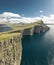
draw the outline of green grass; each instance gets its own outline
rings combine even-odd
[[[0,37],[0,41],[1,41],[7,38],[18,35],[19,35],[20,37],[21,33],[4,33],[6,34],[1,34]]]
[[[22,30],[28,28],[32,28],[32,27],[40,25],[41,21],[38,21],[33,23],[21,25],[18,24],[14,25],[10,25],[12,29],[13,27],[13,30],[11,31],[18,30]]]
[[[34,28],[32,27],[40,25],[41,21],[42,20],[39,21],[38,19],[38,21],[33,23],[21,25],[17,24],[12,24],[8,23],[10,24],[6,23],[5,25],[13,29],[14,30],[12,30],[5,32],[1,32],[0,34],[8,33],[13,31],[22,30],[28,28]]]
[[[33,23],[21,25],[17,24],[10,24],[6,23],[5,25],[12,28],[13,30],[12,30],[5,32],[1,32],[0,35],[0,41],[5,39],[6,38],[14,36],[18,34],[19,35],[22,33],[16,32],[14,34],[14,31],[16,31],[20,30],[20,31],[24,29],[33,28],[35,26],[40,26],[42,21],[41,20],[37,20],[39,21]],[[47,26],[45,25],[41,25],[45,28],[47,28]],[[11,32],[13,33],[10,33]]]

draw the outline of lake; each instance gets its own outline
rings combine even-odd
[[[54,65],[54,25],[50,26],[52,25],[49,25],[50,28],[47,32],[33,35],[34,36],[28,36],[30,35],[26,36],[23,36],[22,41],[23,50],[22,53],[22,58],[21,65]]]
[[[7,26],[4,24],[0,24],[0,32],[6,32],[12,30],[12,28]]]

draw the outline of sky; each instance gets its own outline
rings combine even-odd
[[[37,16],[44,15],[54,14],[54,0],[0,0],[0,13],[7,12],[11,12],[22,15],[22,16],[29,17],[33,17]]]
[[[23,22],[28,23],[33,22],[37,19],[42,19],[44,21],[50,21],[52,23],[54,20],[54,0],[0,0],[0,22],[6,21],[4,22],[9,21],[13,22],[12,23],[14,22],[15,23]]]

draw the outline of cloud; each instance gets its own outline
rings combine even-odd
[[[54,14],[52,14],[48,16],[43,16],[41,17],[44,22],[47,23],[54,23]]]
[[[45,23],[54,23],[54,14],[48,15],[50,16],[45,16],[43,15],[39,17],[25,17],[18,14],[13,13],[9,12],[5,12],[1,14],[0,15],[0,23],[6,22],[13,23],[32,23],[37,21],[38,20],[42,19],[44,22]]]
[[[5,12],[1,14],[0,13],[0,17],[2,18],[6,17],[5,18],[9,17],[7,18],[14,17],[21,17],[19,14],[15,14],[10,12]]]
[[[22,23],[20,22],[25,23],[30,23],[35,22],[36,18],[37,17],[34,18],[21,16],[22,15],[12,13],[10,12],[5,12],[1,14],[0,15],[0,22],[4,22],[15,23]]]
[[[2,12],[4,13],[0,14],[0,23],[3,22],[16,23],[18,23],[18,20],[20,23],[20,19],[22,19],[21,15],[10,12]]]
[[[40,10],[40,13],[43,13],[43,10]]]

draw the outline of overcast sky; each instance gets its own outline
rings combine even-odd
[[[33,17],[43,15],[47,15],[54,14],[54,0],[0,0],[0,13],[6,12],[10,12],[14,13],[19,14],[26,17]]]

